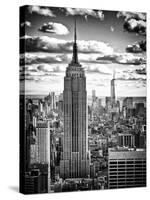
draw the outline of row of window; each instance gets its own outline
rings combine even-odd
[[[111,176],[112,175],[116,175],[121,176],[119,175],[125,176],[129,176],[134,175],[132,176],[139,175],[146,175],[146,172],[140,172],[142,173],[136,172],[135,174],[132,170],[131,172],[123,173],[125,172],[117,172],[119,173],[115,172],[110,172],[109,175]]]
[[[118,188],[124,188],[137,187],[142,187],[146,186],[146,183],[139,183],[137,184],[131,184],[119,185],[116,184],[116,185],[111,184],[113,185],[109,185],[109,189],[111,189],[115,188],[113,189]]]
[[[125,168],[130,168],[131,167],[136,168],[141,167],[139,168],[146,167],[146,165],[141,165],[137,164],[139,165],[110,165],[109,168],[122,168],[120,167]]]
[[[109,164],[131,164],[135,163],[136,164],[141,164],[139,163],[143,164],[141,163],[146,163],[146,160],[136,160],[138,161],[134,160],[130,160],[132,161],[117,161],[119,162],[115,161],[110,161]]]
[[[146,176],[136,176],[132,177],[134,176],[129,177],[131,176],[123,177],[112,176],[108,178],[110,179],[108,180],[115,180],[113,179],[120,180],[125,180],[123,181],[127,180],[134,181],[134,180],[138,180],[139,178],[139,180],[144,179],[146,179]]]

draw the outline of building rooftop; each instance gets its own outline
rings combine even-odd
[[[121,147],[117,147],[115,148],[109,148],[108,151],[109,159],[139,159],[137,158],[143,159],[141,158],[145,159],[146,157],[146,149],[142,148],[134,149],[136,148]]]

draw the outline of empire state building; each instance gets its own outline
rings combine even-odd
[[[66,70],[66,74],[64,78],[64,90],[63,94],[64,98],[64,130],[63,153],[63,158],[60,163],[60,176],[65,179],[66,178],[80,178],[80,177],[84,178],[88,176],[90,172],[90,165],[88,147],[88,133],[87,110],[87,100],[86,83],[86,79],[85,75],[84,70],[78,60],[77,38],[76,33],[76,21],[75,23],[74,33],[73,54],[72,61],[68,66]]]

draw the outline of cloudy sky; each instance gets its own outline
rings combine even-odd
[[[91,90],[95,88],[97,96],[110,96],[110,83],[114,69],[116,74],[116,88],[117,96],[146,96],[146,13],[108,11],[85,9],[62,8],[31,6],[25,6],[25,19],[23,14],[20,22],[21,44],[25,44],[25,55],[22,48],[20,59],[20,72],[21,86],[23,82],[25,73],[25,94],[37,94],[46,95],[52,91],[59,93],[63,91],[63,82],[66,68],[72,57],[72,48],[74,24],[75,18],[77,22],[77,32],[78,54],[79,60],[85,70],[87,81],[87,89],[88,95],[91,95]]]

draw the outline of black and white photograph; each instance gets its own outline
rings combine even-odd
[[[20,182],[19,191],[24,194],[55,193],[62,192],[74,192],[98,190],[99,194],[104,190],[127,188],[146,187],[146,170],[147,126],[146,128],[147,96],[146,91],[147,73],[146,62],[147,64],[146,51],[147,16],[146,12],[111,10],[104,10],[99,7],[98,9],[86,8],[54,7],[35,5],[28,5],[20,7],[20,20],[19,24],[20,34],[20,67],[19,67],[20,79]]]

